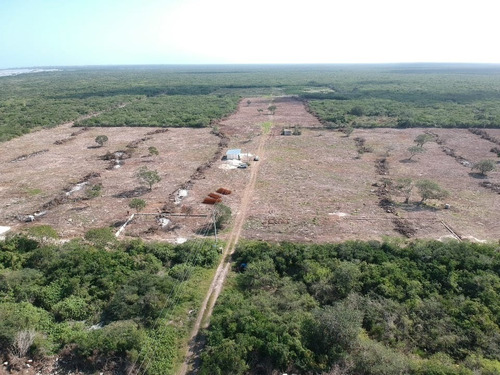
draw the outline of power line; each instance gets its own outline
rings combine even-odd
[[[160,321],[167,315],[168,311],[167,307],[170,301],[172,310],[176,305],[180,296],[180,291],[185,281],[187,280],[189,269],[186,268],[179,281],[179,283],[171,289],[170,293],[167,298],[164,305],[151,329],[152,333],[156,333],[152,339],[153,342],[164,335],[168,326],[167,324],[162,332],[160,326],[159,328]],[[203,238],[207,236],[212,228],[207,224],[200,238],[194,240],[190,247],[192,250],[189,258],[183,263],[188,264],[190,263],[194,266],[196,266],[196,259],[201,250],[206,244],[207,240]],[[145,374],[148,370],[157,352],[158,348],[153,346],[152,350],[148,344],[145,350],[143,359],[137,369],[137,374]],[[131,368],[129,374],[133,372],[143,351],[142,349]],[[213,221],[214,227],[215,229],[216,227],[215,221]],[[211,216],[215,220],[215,214]],[[203,216],[207,217],[208,215]]]

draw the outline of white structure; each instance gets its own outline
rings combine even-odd
[[[240,160],[241,149],[231,149],[226,152],[227,161],[228,160]]]
[[[7,226],[0,226],[0,240],[4,240],[5,238],[6,233],[10,231],[11,228]]]

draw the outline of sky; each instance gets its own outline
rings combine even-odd
[[[500,63],[500,51],[497,40],[497,0],[281,0],[0,0],[0,69],[28,67],[81,65],[160,64],[232,64],[365,63],[446,62]]]

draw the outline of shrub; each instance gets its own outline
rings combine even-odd
[[[417,362],[416,366],[413,366],[413,373],[416,375],[473,375],[473,372],[470,370],[454,363],[453,359],[448,356],[444,354],[440,353],[432,356],[427,360]]]
[[[72,295],[66,298],[54,305],[52,309],[57,319],[62,320],[82,320],[87,318],[91,312],[87,303],[86,300],[80,297]]]
[[[355,367],[354,373],[359,374],[382,375],[391,375],[408,374],[410,363],[409,359],[403,354],[394,351],[386,347],[382,344],[376,341],[364,337],[360,342],[360,346],[353,356]]]
[[[85,240],[89,241],[95,246],[100,247],[104,247],[112,244],[116,242],[116,236],[111,228],[95,228],[87,231],[84,236]]]
[[[175,265],[169,270],[168,275],[177,280],[184,281],[188,279],[189,279],[193,272],[194,268],[193,266],[188,265],[184,263],[180,264]]]
[[[472,169],[474,170],[478,170],[482,175],[485,175],[489,172],[494,171],[496,168],[496,162],[493,160],[481,160],[473,165]]]
[[[95,138],[95,142],[99,144],[100,148],[101,147],[108,141],[108,137],[105,135],[99,135]]]
[[[432,181],[428,180],[420,180],[415,184],[421,196],[421,203],[428,199],[441,199],[445,198],[450,194],[446,190],[442,189],[438,184]]]
[[[53,323],[48,312],[40,308],[38,308],[27,302],[17,303],[3,302],[5,303],[0,304],[0,349],[5,352],[15,341],[18,332],[28,330],[35,329],[39,331],[45,331],[49,330]]]
[[[146,201],[142,199],[138,198],[133,198],[129,203],[129,207],[136,210],[138,212],[145,208],[146,206]]]
[[[243,359],[245,355],[245,348],[238,344],[234,340],[228,339],[224,339],[222,343],[215,348],[208,347],[206,351],[202,355],[203,367],[199,375],[239,375],[246,374],[249,368]]]
[[[159,152],[157,148],[153,146],[149,146],[151,147],[148,147],[148,151],[150,156],[155,156],[159,155]]]
[[[98,183],[100,184],[96,184],[87,189],[85,193],[87,199],[92,199],[101,196],[102,192],[102,184]]]
[[[364,112],[363,108],[360,106],[355,106],[351,108],[351,109],[348,113],[352,115],[359,116],[363,116]]]
[[[129,320],[112,323],[100,329],[89,331],[80,331],[76,333],[73,339],[77,346],[76,350],[77,354],[86,357],[96,353],[107,356],[112,355],[126,355],[133,350],[140,351],[145,338],[145,333],[139,329],[138,324]]]
[[[32,345],[34,341],[36,333],[32,328],[28,330],[23,330],[18,332],[15,337],[14,341],[12,345],[12,351],[17,357],[21,358],[25,356],[28,352]]]
[[[50,226],[48,225],[36,225],[38,226],[34,226],[27,229],[27,233],[31,236],[37,238],[43,239],[44,238],[58,239],[59,237],[57,231]]]
[[[312,336],[310,338],[312,347],[315,348],[315,353],[320,354],[329,354],[331,358],[335,358],[340,353],[356,346],[358,336],[361,331],[361,326],[363,318],[363,313],[357,310],[347,300],[336,303],[332,306],[327,306],[314,312],[314,324],[309,332]]]
[[[216,224],[218,228],[224,228],[225,225],[230,221],[232,213],[230,208],[227,206],[221,203],[217,203],[215,206],[215,214],[214,212]]]

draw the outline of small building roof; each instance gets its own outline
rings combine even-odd
[[[241,149],[231,149],[226,152],[226,155],[237,155],[241,154]]]

